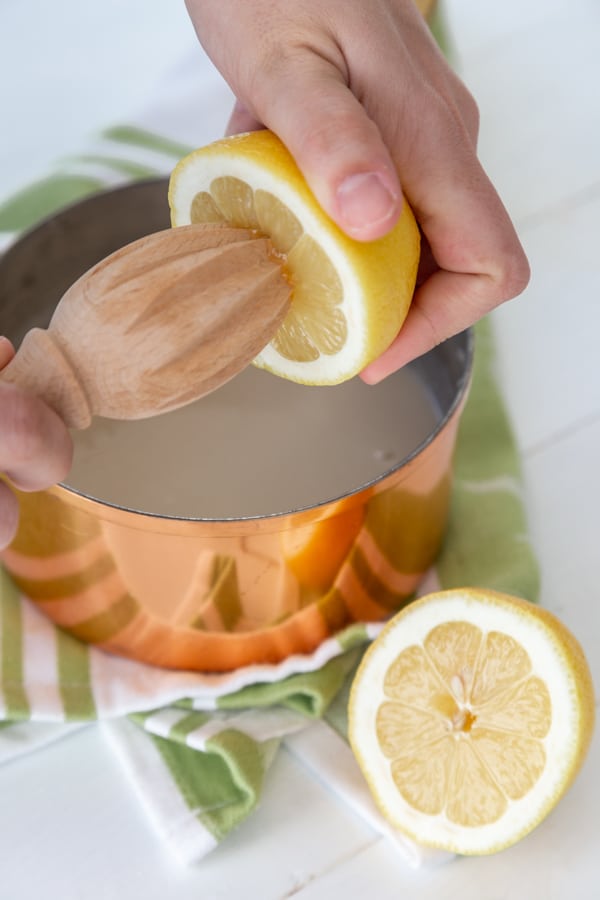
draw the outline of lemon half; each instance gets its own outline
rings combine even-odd
[[[562,623],[549,612],[519,599],[485,590],[459,589],[430,595],[409,605],[390,621],[365,654],[354,681],[349,702],[349,741],[374,797],[387,820],[418,842],[462,854],[485,854],[506,848],[530,832],[552,809],[577,775],[589,746],[594,722],[594,698],[590,671],[580,645]]]
[[[280,256],[292,288],[291,309],[276,334],[255,360],[256,365],[280,376],[305,384],[335,384],[353,377],[390,345],[403,324],[414,292],[420,249],[420,234],[412,212],[406,201],[397,224],[388,235],[368,243],[358,242],[345,235],[319,206],[288,150],[272,132],[264,130],[221,139],[182,158],[171,175],[169,191],[172,224],[176,226],[194,223],[218,222],[246,228],[269,237]]]

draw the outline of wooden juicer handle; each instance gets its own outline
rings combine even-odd
[[[59,414],[70,428],[88,428],[93,415],[122,419],[144,418],[182,406],[218,388],[247,366],[271,340],[289,308],[291,288],[270,241],[248,230],[208,223],[168,229],[137,240],[107,257],[79,278],[64,295],[56,309],[47,330],[36,328],[27,332],[15,357],[0,373],[0,381],[11,382],[40,396]]]

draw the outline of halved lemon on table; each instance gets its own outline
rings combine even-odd
[[[562,623],[548,611],[520,599],[486,590],[459,589],[431,594],[409,605],[390,621],[366,652],[353,682],[349,705],[349,740],[378,807],[390,823],[419,843],[465,855],[492,853],[514,844],[543,820],[571,784],[588,750],[594,723],[594,697],[590,671],[580,645]]]
[[[420,233],[409,205],[405,201],[398,224],[385,237],[366,243],[352,240],[326,215],[308,187],[290,153],[272,132],[264,130],[221,139],[184,157],[174,169],[170,179],[169,198],[173,226],[197,223],[220,223],[247,228],[271,239],[292,287],[291,308],[276,334],[255,360],[256,365],[288,379],[307,384],[336,384],[353,377],[387,348],[399,332],[408,311],[414,291],[420,251]]]

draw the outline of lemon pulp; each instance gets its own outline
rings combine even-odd
[[[276,334],[254,363],[288,379],[310,384],[337,384],[352,377],[387,348],[398,332],[408,312],[414,288],[419,257],[419,231],[409,206],[405,203],[399,222],[387,236],[366,244],[355,241],[346,236],[321,209],[288,151],[270,131],[259,131],[218,141],[189,155],[178,164],[171,177],[169,194],[173,224],[220,223],[241,227],[269,237],[281,260],[293,292],[290,310]]]

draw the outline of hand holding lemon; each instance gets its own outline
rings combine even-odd
[[[307,0],[301,3],[278,0],[222,0],[218,3],[186,0],[200,41],[238,99],[228,130],[242,132],[265,126],[281,137],[326,215],[354,241],[374,241],[389,233],[403,213],[404,201],[410,205],[425,239],[419,283],[405,323],[386,350],[366,368],[363,378],[374,383],[469,325],[502,302],[522,292],[529,278],[528,264],[508,214],[477,157],[478,107],[440,51],[423,17],[435,5],[429,0]]]

